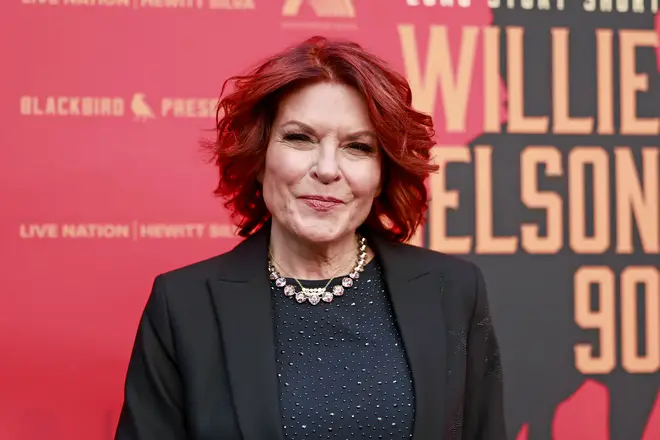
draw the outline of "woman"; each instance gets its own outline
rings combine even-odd
[[[501,366],[481,272],[471,263],[405,243],[424,219],[427,204],[426,177],[438,168],[431,163],[432,118],[411,109],[411,91],[405,79],[358,45],[316,37],[274,56],[246,76],[235,77],[235,90],[221,100],[216,139],[212,146],[220,177],[217,191],[237,218],[243,242],[226,254],[157,276],[140,324],[126,378],[125,398],[115,440],[243,439],[250,440],[382,438],[424,440],[453,439],[504,440]]]

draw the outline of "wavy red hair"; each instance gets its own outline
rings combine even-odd
[[[382,190],[362,228],[395,241],[407,241],[425,220],[428,207],[428,197],[425,182],[430,173],[439,169],[431,160],[434,133],[432,117],[412,109],[412,94],[408,83],[404,77],[390,68],[383,60],[366,51],[356,43],[319,37],[314,37],[272,56],[247,74],[231,77],[223,85],[216,118],[215,139],[206,145],[212,153],[212,160],[219,168],[219,184],[213,193],[225,199],[225,205],[237,221],[240,235],[246,237],[256,231],[270,218],[257,177],[264,166],[267,146],[280,100],[291,91],[315,82],[335,82],[354,87],[364,98],[382,150]],[[222,98],[228,83],[234,83],[234,90]]]

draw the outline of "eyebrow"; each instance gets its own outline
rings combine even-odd
[[[376,133],[370,130],[362,130],[355,132],[348,134],[350,135],[345,136],[346,140],[356,140],[363,137],[370,137],[374,139],[374,140],[378,140]],[[290,120],[280,125],[281,129],[288,126],[296,126],[305,131],[311,133],[315,133],[315,130],[309,125],[297,120]]]

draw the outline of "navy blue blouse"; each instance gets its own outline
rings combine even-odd
[[[369,438],[394,440],[411,438],[414,417],[414,397],[411,375],[379,265],[375,259],[368,264],[354,286],[330,303],[300,304],[293,299],[285,296],[282,289],[272,285],[281,414],[286,439],[346,439]],[[328,281],[300,281],[304,287],[323,287]],[[328,288],[340,283],[342,277],[337,277]],[[299,288],[293,279],[287,279],[287,284],[292,284]]]

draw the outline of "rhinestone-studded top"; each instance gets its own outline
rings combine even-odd
[[[286,439],[326,439],[349,440],[365,438],[396,440],[411,438],[414,415],[414,398],[411,376],[379,266],[375,259],[367,265],[352,289],[330,303],[322,303],[315,306],[308,303],[300,304],[287,298],[275,284],[271,284],[274,311],[281,414]],[[299,281],[306,287],[323,287],[328,281]]]

